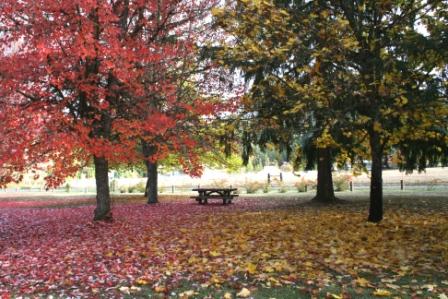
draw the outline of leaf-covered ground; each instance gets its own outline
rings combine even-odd
[[[438,199],[441,203],[434,210],[429,203],[417,206],[390,203],[386,208],[386,219],[379,225],[365,223],[367,203],[351,201],[329,207],[309,205],[299,198],[241,198],[231,205],[212,204],[202,206],[188,200],[166,200],[156,206],[148,206],[138,202],[114,204],[113,213],[115,219],[113,223],[92,223],[93,206],[54,208],[14,208],[11,203],[0,207],[0,298],[19,296],[42,296],[96,298],[153,296],[191,298],[215,295],[219,298],[250,297],[261,298],[265,296],[281,298],[287,296],[280,293],[294,294],[293,298],[309,297],[354,298],[366,296],[447,298],[448,290],[448,214],[445,203],[448,199]]]

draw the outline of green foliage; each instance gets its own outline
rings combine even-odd
[[[226,170],[230,173],[236,173],[240,171],[243,165],[243,163],[242,159],[239,155],[233,154],[230,157],[226,158],[225,163],[226,161],[225,167],[226,165]]]
[[[246,162],[251,152],[251,143],[263,145],[271,142],[289,153],[297,146],[295,166],[303,166],[307,169],[314,168],[317,148],[331,149],[331,158],[341,165],[348,162],[356,167],[366,159],[372,161],[372,184],[373,190],[381,189],[381,157],[396,148],[402,156],[400,167],[409,171],[416,169],[422,170],[429,165],[448,164],[448,106],[446,102],[448,70],[448,43],[446,37],[448,22],[446,1],[411,1],[404,4],[402,0],[382,1],[365,1],[360,5],[351,1],[297,1],[291,6],[282,1],[237,1],[213,12],[217,25],[231,37],[232,45],[223,44],[216,54],[218,62],[232,69],[241,70],[250,86],[242,102],[242,110],[251,122],[245,126],[243,142]],[[381,202],[381,192],[373,192],[374,201]],[[382,209],[374,212],[382,216]]]

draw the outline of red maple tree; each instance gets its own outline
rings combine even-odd
[[[3,141],[0,151],[1,185],[21,179],[20,173],[44,166],[48,168],[47,186],[53,187],[62,183],[65,177],[72,175],[83,165],[93,159],[97,189],[97,204],[94,214],[94,220],[111,220],[110,199],[108,177],[109,163],[129,163],[143,158],[154,161],[173,150],[194,148],[196,143],[193,137],[185,132],[171,133],[180,122],[217,112],[218,106],[206,102],[199,96],[184,101],[179,88],[179,69],[183,70],[184,81],[193,58],[197,54],[198,28],[204,23],[202,19],[212,5],[211,1],[157,0],[55,0],[27,1],[13,0],[0,4],[0,49],[0,99],[0,131]],[[143,141],[158,149],[147,155],[138,150]],[[158,136],[164,136],[164,142],[159,142]],[[166,138],[172,146],[166,147]]]

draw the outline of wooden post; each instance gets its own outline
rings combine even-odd
[[[350,191],[353,192],[353,181],[350,181],[349,184]]]
[[[270,178],[270,174],[268,172],[267,177],[267,183],[270,184],[271,180]]]
[[[404,190],[404,182],[402,178],[400,181],[400,190]]]

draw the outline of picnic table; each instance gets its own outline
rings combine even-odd
[[[194,196],[190,197],[193,198],[201,204],[207,204],[209,198],[222,198],[223,200],[223,204],[229,204],[231,203],[233,198],[238,196],[238,194],[232,193],[238,189],[236,188],[195,188],[191,190],[193,191],[197,191],[198,192],[198,196]]]

